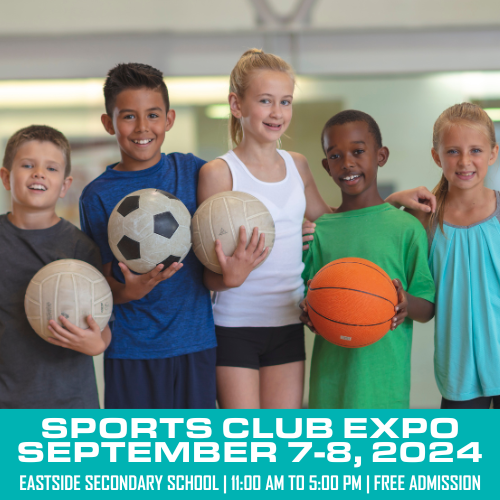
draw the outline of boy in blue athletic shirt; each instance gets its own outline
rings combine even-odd
[[[216,343],[209,290],[203,284],[203,267],[191,251],[182,263],[173,263],[166,270],[161,263],[152,271],[143,275],[134,274],[114,257],[108,243],[107,226],[112,210],[123,197],[134,191],[147,188],[157,188],[173,194],[184,203],[193,216],[196,209],[196,195],[199,170],[205,162],[191,154],[172,153],[167,155],[160,153],[166,132],[174,125],[175,111],[169,108],[168,92],[161,72],[145,64],[130,63],[118,65],[109,72],[104,87],[106,111],[101,118],[106,131],[117,138],[121,156],[121,162],[107,167],[106,171],[85,188],[80,199],[80,214],[82,230],[96,242],[100,249],[103,261],[103,270],[113,291],[115,320],[112,324],[113,339],[105,355],[105,408],[215,408],[215,351]]]

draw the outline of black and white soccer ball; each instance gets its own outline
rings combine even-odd
[[[132,193],[123,198],[115,207],[108,222],[108,238],[111,249],[118,261],[125,263],[132,271],[143,274],[149,272],[159,264],[163,264],[165,269],[173,263],[182,261],[188,253],[191,247],[191,217],[187,208],[180,200],[170,193],[156,189],[143,189]]]

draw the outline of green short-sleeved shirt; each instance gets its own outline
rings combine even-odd
[[[354,211],[325,215],[316,220],[316,231],[308,252],[304,255],[305,268],[302,276],[305,282],[314,277],[321,267],[336,259],[350,257],[364,258],[377,264],[393,279],[400,279],[406,292],[434,303],[435,287],[427,262],[428,245],[426,233],[419,221],[410,215],[387,204],[383,204]],[[413,321],[407,318],[396,330],[390,331],[379,341],[374,344],[360,348],[346,348],[333,345],[318,335],[315,340],[311,370],[309,408],[380,408],[397,409],[409,407],[411,350]]]

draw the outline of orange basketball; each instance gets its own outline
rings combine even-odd
[[[395,315],[395,307],[398,302],[396,289],[387,273],[377,265],[367,260],[359,258],[344,258],[333,261],[322,268],[311,281],[306,298],[309,316],[317,332],[330,342],[337,345],[350,348],[362,347],[375,343],[389,331],[392,319]]]

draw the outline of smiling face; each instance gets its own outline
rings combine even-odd
[[[323,161],[323,166],[336,183],[341,189],[344,195],[355,197],[367,193],[378,194],[376,181],[377,177],[378,166],[383,166],[387,161],[389,154],[388,149],[384,147],[378,148],[373,133],[370,133],[368,124],[362,121],[356,121],[338,125],[334,125],[326,130],[323,137],[323,143],[326,157]]]
[[[175,119],[175,113],[172,109],[167,112],[165,103],[161,92],[153,89],[145,88],[128,89],[119,93],[116,99],[112,117],[106,114],[102,115],[101,120],[106,130],[112,135],[116,135],[121,152],[122,160],[118,167],[127,170],[140,170],[157,164],[161,157],[161,147],[165,137],[165,133],[172,127]]]
[[[250,82],[243,98],[238,97],[235,93],[230,93],[229,100],[232,114],[241,122],[244,139],[252,138],[260,143],[276,142],[288,127],[292,117],[292,106],[294,83],[292,79],[286,72],[271,70],[257,70],[252,73]]]
[[[498,154],[498,145],[492,146],[486,130],[473,128],[465,123],[451,125],[442,132],[437,150],[432,148],[432,156],[437,165],[441,167],[450,187],[461,189],[469,189],[483,185],[489,166],[495,162]]]
[[[64,197],[72,181],[71,177],[65,177],[65,158],[63,153],[57,146],[50,142],[42,142],[35,140],[24,143],[19,147],[13,160],[10,172],[5,168],[1,168],[1,175],[4,187],[12,192],[13,213],[17,210],[54,210],[58,199]]]

